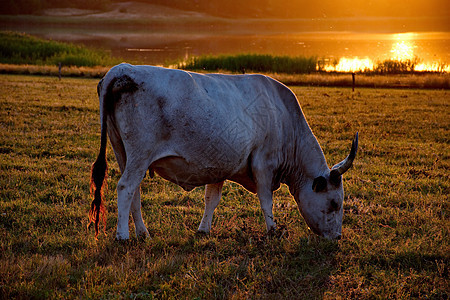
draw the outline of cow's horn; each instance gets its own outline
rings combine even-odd
[[[332,171],[335,170],[334,174],[339,173],[337,174],[342,175],[344,173],[351,167],[354,160],[356,156],[358,145],[358,132],[357,132],[354,139],[352,143],[352,147],[349,155],[341,162],[332,167]]]

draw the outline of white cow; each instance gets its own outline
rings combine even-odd
[[[273,231],[276,227],[272,211],[273,192],[283,183],[288,185],[308,226],[316,233],[330,239],[338,238],[341,234],[344,196],[341,175],[351,167],[357,151],[358,135],[356,134],[349,157],[329,170],[324,155],[303,114],[295,95],[288,87],[266,76],[252,75],[201,74],[157,67],[121,64],[112,68],[98,84],[101,126],[101,143],[99,156],[92,167],[91,190],[94,196],[90,212],[90,221],[95,223],[97,237],[99,220],[105,216],[102,192],[107,171],[106,148],[108,134],[122,174],[117,186],[118,200],[118,219],[116,239],[129,239],[129,215],[131,209],[137,236],[149,236],[141,215],[140,184],[147,171],[153,176],[154,172],[187,190],[205,185],[205,210],[198,231],[208,233],[211,228],[213,213],[220,200],[222,187],[225,180],[235,181],[258,196],[268,231]]]

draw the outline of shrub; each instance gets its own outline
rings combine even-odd
[[[413,59],[401,60],[388,59],[381,62],[378,62],[374,68],[374,72],[376,73],[385,74],[396,74],[413,73],[416,65],[417,65],[419,61],[418,57]]]
[[[71,66],[103,66],[115,64],[118,60],[113,58],[105,51],[89,49],[83,46],[74,45],[69,43],[58,42],[39,38],[25,34],[13,32],[0,32],[0,63],[17,64],[56,65],[60,62],[64,65]]]
[[[241,54],[236,56],[228,55],[194,57],[187,61],[182,63],[179,63],[177,67],[192,70],[210,70],[208,71],[224,70],[234,72],[243,72],[247,71],[260,72],[269,72],[293,74],[297,74],[314,72],[316,69],[317,61],[317,57],[300,57],[278,56],[255,54]]]

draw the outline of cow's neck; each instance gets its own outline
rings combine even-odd
[[[288,173],[286,177],[286,184],[288,184],[291,193],[298,201],[298,195],[299,191],[305,184],[307,178],[315,178],[319,176],[327,174],[329,171],[325,157],[321,148],[316,138],[313,134],[305,120],[305,122],[300,131],[296,135],[296,142],[293,146],[296,148],[292,152],[295,156],[288,160],[291,164],[288,169]]]

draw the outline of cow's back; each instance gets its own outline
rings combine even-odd
[[[186,162],[179,166],[194,174],[211,172],[216,181],[228,178],[247,169],[252,152],[258,149],[281,155],[286,142],[286,132],[292,132],[292,118],[297,118],[300,111],[295,97],[290,90],[281,84],[265,76],[259,75],[237,75],[201,74],[148,66],[134,66],[122,64],[112,69],[105,77],[105,81],[125,77],[132,81],[129,85],[138,87],[130,91],[126,91],[116,98],[115,112],[116,125],[126,148],[130,154],[138,148],[140,152],[146,155],[149,166],[170,157],[181,158],[175,163]],[[299,111],[292,111],[284,101],[296,102],[290,104]],[[286,100],[286,96],[294,98]]]

